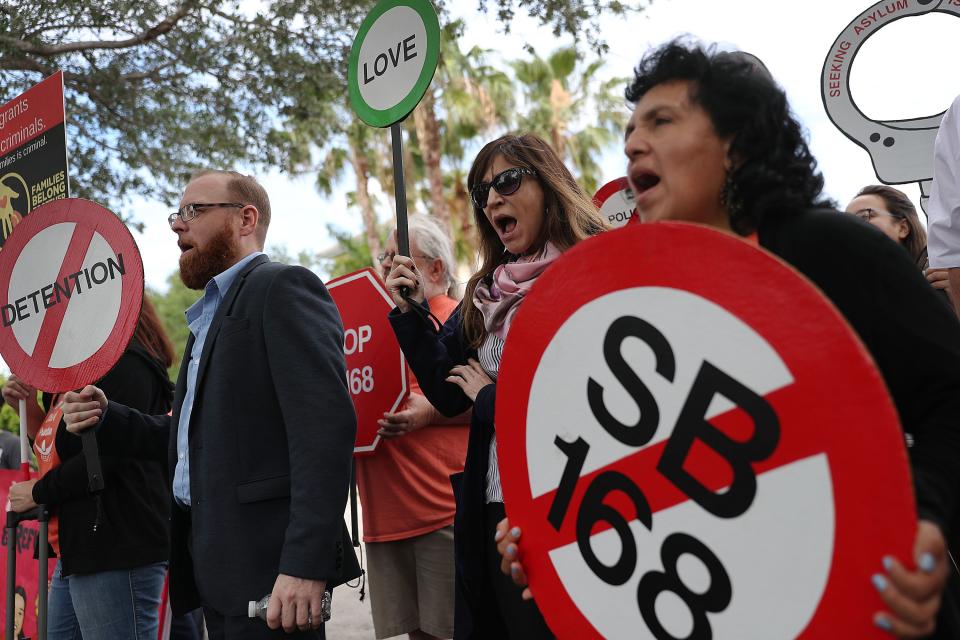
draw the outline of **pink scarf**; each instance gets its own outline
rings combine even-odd
[[[561,253],[553,244],[548,242],[539,257],[525,256],[514,262],[500,265],[495,269],[491,284],[484,281],[479,282],[474,292],[473,303],[483,315],[486,331],[505,340],[513,318],[519,308],[519,304],[532,287],[537,278]]]

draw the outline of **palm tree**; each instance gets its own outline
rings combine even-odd
[[[369,187],[370,180],[378,169],[379,159],[375,149],[383,146],[385,137],[384,132],[367,126],[357,119],[346,104],[334,105],[323,105],[318,113],[310,117],[290,118],[285,129],[285,147],[289,153],[286,163],[288,170],[301,173],[308,171],[316,172],[316,188],[321,194],[329,196],[340,181],[349,167],[356,185],[352,203],[360,209],[364,232],[369,252],[369,265],[379,268],[374,258],[381,252],[382,242],[377,226],[378,219]],[[317,140],[327,140],[326,144],[317,149]],[[320,162],[314,162],[315,152],[320,154]]]
[[[626,82],[622,77],[603,81],[597,77],[604,61],[598,60],[585,64],[582,54],[573,46],[558,49],[544,59],[530,48],[530,59],[511,62],[517,82],[523,89],[527,110],[517,120],[518,129],[535,133],[548,140],[560,156],[571,164],[588,193],[593,193],[598,186],[599,166],[597,159],[607,146],[615,142],[625,126],[628,115],[624,100],[619,92]]]

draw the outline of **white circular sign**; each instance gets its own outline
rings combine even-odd
[[[426,60],[427,38],[426,28],[420,15],[412,7],[401,5],[388,10],[371,27],[360,48],[359,63],[359,86],[360,94],[369,106],[378,110],[386,110],[397,104],[413,89],[419,78]]]
[[[143,271],[139,253],[129,231],[115,215],[99,205],[82,199],[59,199],[42,205],[14,229],[0,255],[0,353],[13,372],[33,386],[45,391],[56,392],[79,388],[102,377],[122,354],[135,330],[139,317],[143,292]]]
[[[118,317],[122,295],[122,276],[126,269],[123,256],[118,256],[101,234],[94,232],[80,268],[74,273],[59,279],[59,272],[76,226],[74,222],[63,222],[44,229],[28,242],[12,271],[9,292],[40,292],[36,295],[28,295],[19,309],[15,306],[4,318],[4,323],[10,320],[15,337],[28,355],[34,354],[48,308],[65,302],[70,294],[59,332],[53,335],[49,367],[62,369],[73,366],[89,358],[105,343],[113,328],[113,323],[107,320]]]
[[[575,602],[604,638],[622,637],[623,629],[634,629],[636,639],[655,639],[636,604],[641,577],[665,569],[660,553],[668,537],[695,531],[698,539],[718,560],[737,594],[725,609],[710,616],[714,638],[794,638],[804,629],[817,609],[829,576],[834,544],[832,481],[826,455],[821,452],[758,475],[755,501],[741,518],[718,518],[690,500],[673,504],[669,485],[653,476],[641,486],[652,511],[655,524],[650,530],[638,518],[629,523],[637,548],[636,569],[626,583],[615,585],[605,582],[589,568],[575,539],[550,551],[550,561]],[[638,423],[641,409],[604,357],[608,330],[620,318],[638,315],[660,332],[672,349],[675,368],[672,382],[656,372],[659,364],[652,348],[638,337],[626,337],[618,349],[628,369],[639,377],[654,396],[659,410],[659,429],[643,449],[653,462],[671,434],[705,360],[763,397],[793,385],[793,377],[773,347],[744,322],[716,304],[685,290],[642,286],[602,296],[578,309],[559,329],[541,358],[531,387],[527,418],[526,446],[530,485],[534,498],[555,492],[570,458],[554,444],[557,438],[569,443],[581,438],[591,445],[580,474],[582,479],[637,454],[637,449],[614,439],[597,421],[579,393],[557,393],[557,389],[586,389],[591,378],[603,387],[603,403],[615,419],[626,425]],[[694,625],[690,610],[676,595],[665,591],[656,598],[657,619],[674,638],[688,637]],[[677,565],[678,578],[693,591],[702,594],[714,581],[703,562],[688,554]],[[591,535],[590,546],[603,565],[614,566],[623,550],[618,531],[609,528]],[[704,417],[710,421],[736,408],[725,396],[715,395]],[[784,601],[792,601],[791,609],[781,607]]]

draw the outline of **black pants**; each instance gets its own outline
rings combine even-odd
[[[504,503],[490,503],[485,506],[484,517],[484,546],[485,582],[481,597],[483,601],[478,623],[479,637],[488,638],[508,638],[512,640],[528,640],[551,639],[555,637],[546,624],[534,601],[521,599],[522,589],[513,583],[510,577],[502,573],[500,569],[501,557],[497,550],[494,538],[497,523],[505,517]]]
[[[271,630],[263,619],[240,616],[226,616],[203,603],[203,614],[209,640],[278,640],[282,638],[296,640],[325,640],[325,626],[318,630],[300,631],[290,634],[286,634],[283,629]],[[189,554],[193,557],[192,532],[188,532],[186,540]],[[195,574],[195,580],[200,583]]]

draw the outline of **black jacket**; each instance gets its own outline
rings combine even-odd
[[[64,575],[93,573],[102,571],[128,569],[166,560],[168,555],[169,490],[163,464],[154,461],[100,456],[105,486],[98,499],[88,491],[87,469],[80,438],[68,433],[62,420],[56,434],[55,445],[62,463],[50,471],[33,486],[34,502],[48,505],[59,518],[60,555]],[[171,409],[172,385],[162,364],[157,361],[134,339],[112,369],[96,384],[112,398],[148,413],[162,413]],[[44,406],[48,409],[53,396],[44,393]]]
[[[869,350],[881,372],[897,408],[903,429],[911,435],[914,443],[909,451],[919,518],[936,522],[950,541],[958,538],[958,499],[960,476],[956,470],[960,455],[960,326],[951,309],[927,282],[905,251],[869,224],[834,211],[822,210],[765,222],[759,230],[759,244],[785,260],[814,282],[843,314]],[[936,638],[960,638],[960,581],[953,568],[938,618]],[[952,544],[955,557],[959,546]]]
[[[455,639],[485,638],[479,592],[484,586],[484,549],[493,542],[483,538],[486,475],[489,462],[489,446],[494,433],[496,385],[490,384],[481,389],[472,405],[473,410],[469,432],[467,455],[463,472],[451,477],[456,501],[454,536],[456,579],[456,594]],[[390,313],[389,318],[400,345],[425,395],[437,410],[449,417],[456,416],[471,407],[471,402],[458,385],[445,381],[452,366],[466,363],[469,357],[477,359],[477,351],[466,346],[460,328],[460,306],[443,325],[438,335],[416,312],[401,314],[396,308]]]
[[[178,615],[202,605],[227,616],[246,616],[247,603],[271,592],[278,574],[327,581],[329,588],[360,575],[343,520],[350,477],[356,418],[346,382],[342,324],[336,307],[320,280],[306,268],[286,266],[259,256],[245,267],[225,294],[210,325],[199,364],[189,435],[191,509],[171,508],[170,595],[174,613]],[[177,427],[186,387],[186,374],[193,342],[189,337],[176,390],[172,417],[148,415],[111,401],[97,433],[102,450],[167,461],[170,479],[175,471]]]
[[[865,222],[830,210],[806,212],[789,218],[767,221],[759,230],[759,244],[792,265],[818,286],[847,319],[872,355],[890,391],[905,431],[913,436],[914,445],[909,452],[913,471],[919,518],[936,522],[949,537],[956,514],[960,480],[955,468],[960,457],[960,328],[956,318],[901,248]]]

